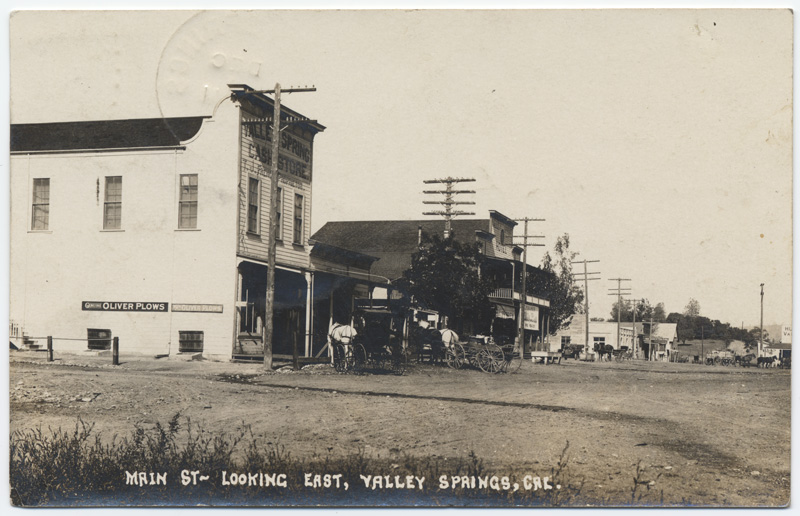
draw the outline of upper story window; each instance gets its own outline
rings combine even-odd
[[[103,229],[121,229],[122,190],[122,176],[106,176],[105,181],[104,214],[103,223]]]
[[[195,229],[197,225],[198,199],[198,174],[182,174],[180,178],[179,218],[178,227],[181,229]]]
[[[505,246],[506,245],[505,238],[505,231],[506,230],[502,229],[500,231],[500,244],[501,246]]]
[[[303,233],[303,196],[299,194],[295,194],[294,211],[294,228],[293,243],[302,245]]]
[[[257,178],[249,178],[248,187],[248,201],[247,224],[247,232],[257,234],[259,233],[259,204],[260,182]]]
[[[50,178],[34,178],[33,183],[32,208],[31,230],[49,230]]]
[[[282,218],[282,213],[283,207],[282,203],[283,195],[283,188],[279,187],[277,189],[276,216],[276,232],[275,236],[276,240],[282,240],[283,235]]]

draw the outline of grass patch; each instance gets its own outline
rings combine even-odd
[[[501,471],[486,467],[483,459],[473,454],[451,458],[405,456],[386,458],[368,456],[363,449],[345,456],[317,456],[307,459],[293,457],[283,445],[270,443],[265,436],[256,436],[247,425],[240,431],[212,435],[188,419],[177,414],[167,422],[147,429],[138,424],[129,435],[103,440],[90,423],[78,419],[73,429],[36,429],[13,432],[10,442],[10,474],[13,504],[19,506],[129,506],[147,505],[190,506],[203,505],[284,506],[357,506],[361,505],[408,506],[554,506],[579,504],[583,481],[576,482],[569,471],[568,442],[556,464],[547,470],[536,471],[510,466]]]

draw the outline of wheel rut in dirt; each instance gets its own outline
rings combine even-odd
[[[572,407],[522,402],[490,400],[447,396],[439,396],[381,391],[353,391],[329,388],[265,383],[255,381],[259,375],[241,375],[237,378],[225,375],[218,378],[219,381],[234,383],[244,383],[255,386],[300,391],[334,394],[348,396],[360,396],[469,404],[528,409],[569,414],[601,421],[610,421],[618,423],[638,423],[656,426],[668,434],[678,431],[677,425],[672,421],[666,419],[649,417],[610,411],[589,410]],[[659,442],[642,443],[636,446],[653,446],[712,467],[729,467],[743,464],[740,459],[717,449],[713,446],[705,443],[668,440]]]

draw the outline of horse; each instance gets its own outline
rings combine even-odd
[[[775,367],[776,357],[772,356],[768,356],[770,357],[758,357],[757,362],[758,367],[762,367],[764,368],[771,367]]]

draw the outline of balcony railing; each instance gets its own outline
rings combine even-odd
[[[521,293],[514,291],[510,288],[498,288],[489,293],[490,298],[513,300],[521,300]],[[526,301],[529,304],[534,304],[546,307],[551,306],[548,300],[528,295]]]

